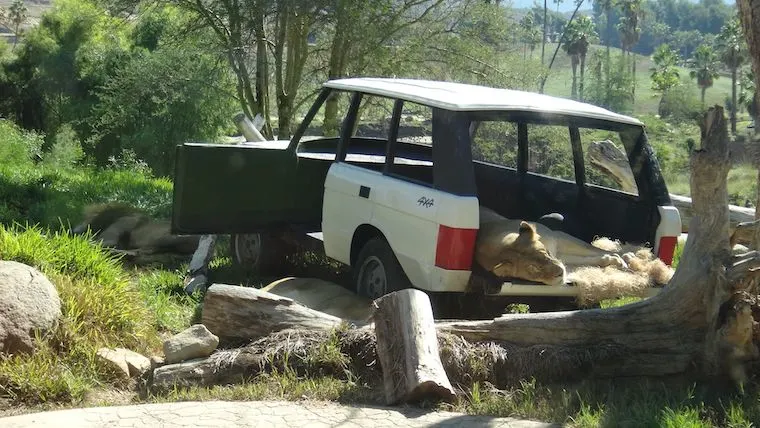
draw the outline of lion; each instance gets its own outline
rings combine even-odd
[[[615,252],[596,247],[566,233],[553,230],[539,223],[508,219],[487,208],[480,206],[480,228],[476,237],[475,260],[480,266],[502,278],[517,278],[552,285],[561,285],[567,283],[567,269],[585,266],[614,266],[624,269],[629,268],[624,258]]]
[[[171,235],[169,222],[162,220],[154,220],[141,210],[126,204],[116,202],[87,205],[83,211],[83,220],[71,230],[73,234],[82,234],[90,230],[94,238],[100,242],[102,246],[125,251],[137,250],[146,253],[161,253],[192,254],[197,249],[200,237],[191,235]]]
[[[273,282],[262,288],[262,290],[276,295],[289,298],[311,309],[329,314],[348,321],[362,324],[368,322],[372,314],[372,300],[362,296],[338,284],[314,278],[302,278],[288,277]]]

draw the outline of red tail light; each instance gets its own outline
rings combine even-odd
[[[435,265],[438,267],[449,270],[469,270],[471,269],[476,237],[478,229],[472,229],[452,228],[444,225],[440,225],[438,234]]]
[[[664,236],[660,238],[659,245],[658,256],[662,261],[668,265],[671,265],[673,260],[675,249],[677,242],[677,237],[671,236]]]

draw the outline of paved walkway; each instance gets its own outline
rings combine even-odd
[[[328,427],[354,428],[369,427],[490,427],[533,428],[557,426],[538,422],[517,420],[510,418],[496,418],[445,412],[428,412],[415,408],[393,408],[338,405],[334,403],[265,401],[241,402],[208,401],[204,402],[183,402],[110,407],[99,407],[45,412],[0,418],[0,427],[6,428],[49,427],[74,428],[107,427],[279,427],[305,428]]]

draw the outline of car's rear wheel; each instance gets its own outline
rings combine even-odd
[[[246,274],[260,276],[275,276],[281,273],[286,260],[286,246],[284,241],[278,236],[271,232],[263,232],[259,233],[239,234],[230,235],[230,253],[234,262],[246,272]]]
[[[357,294],[370,298],[375,299],[392,292],[411,287],[411,284],[387,241],[379,236],[369,240],[359,252],[353,270],[353,283]]]

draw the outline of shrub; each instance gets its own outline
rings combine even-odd
[[[702,111],[702,107],[697,94],[699,93],[697,86],[690,82],[678,85],[666,91],[661,100],[658,110],[661,117],[669,119],[676,122],[682,122],[693,121],[699,118]]]
[[[78,138],[76,133],[68,123],[61,126],[55,134],[50,152],[44,156],[44,165],[59,169],[71,168],[81,162],[84,157],[84,152]]]
[[[42,136],[30,131],[24,131],[10,121],[0,118],[0,163],[3,164],[17,166],[24,166],[31,165],[34,159],[41,155],[43,140]]]

